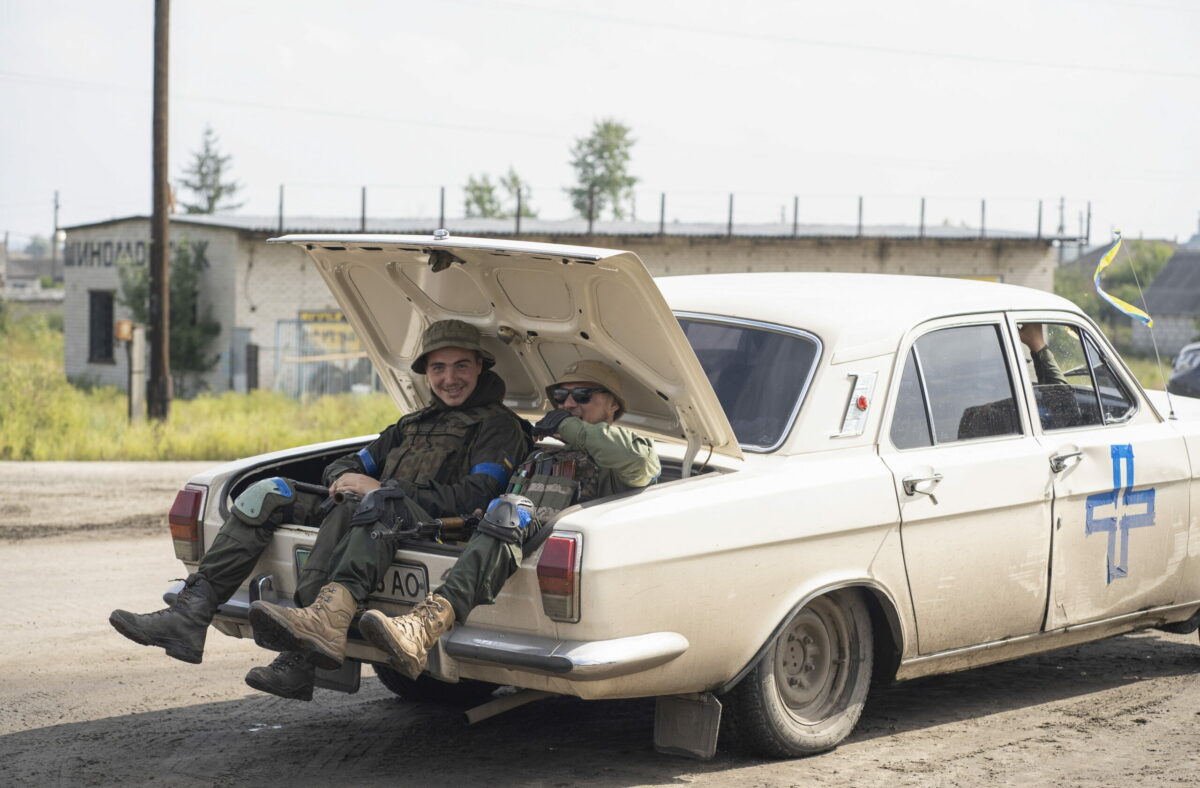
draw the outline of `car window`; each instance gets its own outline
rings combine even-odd
[[[782,441],[798,409],[819,352],[819,345],[811,335],[778,330],[758,324],[703,320],[680,317],[679,322],[714,390],[741,445],[749,448],[772,449]]]
[[[1041,325],[1046,348],[1030,354],[1028,346],[1023,346],[1027,359],[1038,416],[1043,430],[1054,430],[1102,424],[1103,419],[1083,343],[1081,328],[1067,324],[1045,323]],[[1019,330],[1024,330],[1026,324],[1018,324]]]
[[[917,367],[915,352],[910,351],[906,357],[891,429],[891,440],[896,447],[902,449],[932,446],[933,442],[925,403],[925,399]]]
[[[1021,433],[1011,375],[1004,353],[999,325],[985,324],[935,330],[919,338],[906,359],[891,431],[893,443],[899,448],[911,448],[928,444],[931,426],[932,443],[939,444]]]
[[[1099,425],[1123,421],[1133,414],[1134,401],[1112,370],[1110,359],[1085,329],[1072,324],[1046,323],[1042,326],[1047,349],[1027,358],[1031,370],[1030,377],[1041,426],[1047,431]]]
[[[1085,343],[1095,387],[1098,393],[1105,423],[1124,422],[1134,413],[1134,403],[1132,398],[1120,382],[1112,367],[1110,358],[1099,349],[1099,345],[1089,336],[1085,336]]]

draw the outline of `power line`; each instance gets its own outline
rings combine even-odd
[[[635,20],[614,16],[573,10],[558,6],[544,6],[512,1],[483,3],[478,0],[454,0],[469,5],[490,7],[499,4],[536,12],[541,16],[553,15],[597,22],[601,22],[726,38],[787,44],[808,47],[959,61],[987,64],[1088,72],[1191,79],[1200,79],[1200,72],[1182,72],[1097,65],[1075,64],[927,50],[816,39],[763,32],[750,32],[640,19]]]

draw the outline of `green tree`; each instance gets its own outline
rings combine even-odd
[[[576,211],[584,218],[597,219],[605,208],[609,208],[614,219],[623,219],[626,215],[625,205],[632,202],[632,189],[638,179],[628,173],[634,141],[629,127],[612,119],[596,120],[590,136],[576,140],[570,152],[571,158],[570,164],[575,169],[577,185],[566,190]]]
[[[192,160],[176,183],[193,194],[194,202],[181,200],[180,204],[188,214],[213,214],[219,210],[234,211],[241,207],[245,202],[230,202],[243,187],[240,183],[230,178],[232,155],[222,155],[218,146],[218,139],[210,126],[206,126],[202,140],[201,150],[192,152]]]
[[[30,238],[23,251],[32,258],[44,258],[49,256],[51,250],[49,241],[44,237],[39,235],[35,235]]]
[[[492,182],[489,175],[481,174],[478,178],[469,175],[468,182],[464,188],[465,196],[465,211],[468,218],[482,217],[487,218],[498,218],[504,215],[499,199],[496,193],[496,186]]]
[[[206,307],[201,315],[199,307],[199,267],[194,263],[192,251],[187,241],[183,240],[176,245],[170,264],[170,300],[169,315],[170,363],[175,389],[182,397],[191,396],[201,390],[200,377],[211,370],[219,358],[219,354],[210,352],[210,346],[221,331],[220,323],[211,318],[211,307]],[[118,301],[130,310],[134,321],[143,324],[148,323],[149,301],[149,267],[127,259],[119,262],[117,266],[121,292]]]
[[[505,189],[512,207],[503,214],[507,217],[512,217],[516,215],[519,206],[521,218],[537,218],[537,212],[533,210],[530,203],[532,192],[531,187],[516,172],[511,165],[508,173],[500,178],[500,185]]]

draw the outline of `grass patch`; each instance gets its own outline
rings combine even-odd
[[[114,387],[79,388],[66,381],[63,372],[63,337],[43,315],[13,315],[0,306],[0,460],[225,460],[340,438],[377,432],[400,417],[388,394],[335,395],[297,401],[275,392],[225,393],[172,401],[170,418],[164,423],[129,424],[126,395]]]
[[[1160,376],[1154,357],[1145,358],[1127,355],[1122,355],[1124,360],[1134,375],[1145,389],[1165,390],[1165,381],[1169,379],[1171,366],[1167,359],[1163,360]]]

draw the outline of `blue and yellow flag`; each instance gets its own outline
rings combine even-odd
[[[1112,247],[1103,255],[1095,270],[1094,277],[1094,285],[1097,292],[1103,299],[1128,316],[1142,322],[1149,328],[1153,325],[1152,319],[1146,312],[1139,308],[1107,293],[1100,287],[1100,277],[1102,272],[1115,258],[1122,244],[1121,232],[1119,230],[1114,232],[1116,240]]]

